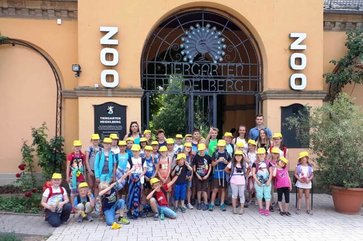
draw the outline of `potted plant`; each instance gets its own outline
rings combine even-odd
[[[310,148],[316,159],[319,171],[319,182],[330,186],[336,211],[341,213],[352,214],[358,213],[361,209],[363,202],[363,153],[362,149],[363,143],[363,113],[350,99],[348,95],[344,93],[339,93],[335,99],[309,111],[310,115],[291,117],[288,121],[290,127],[301,128],[306,126],[309,131],[305,131],[305,135],[299,138],[309,138]]]

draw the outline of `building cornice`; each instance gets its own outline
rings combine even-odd
[[[358,29],[363,30],[363,15],[362,11],[358,12],[345,11],[339,10],[340,11],[337,10],[333,11],[324,11],[324,31],[346,31]]]
[[[262,100],[278,99],[279,100],[289,100],[294,99],[299,100],[303,100],[307,99],[312,100],[324,100],[328,92],[324,91],[302,91],[282,90],[266,90],[260,94]]]
[[[35,0],[31,1],[19,0],[4,0],[0,2],[0,17],[26,18],[45,19],[55,19],[59,18],[66,19],[77,19],[77,0]]]
[[[112,89],[100,88],[84,87],[80,87],[73,90],[63,90],[62,93],[62,97],[68,99],[75,99],[81,97],[116,97],[135,98],[141,98],[144,92],[142,89],[135,88],[121,89]]]

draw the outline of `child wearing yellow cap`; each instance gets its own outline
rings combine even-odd
[[[119,138],[118,134],[114,133],[113,133],[109,135],[109,139],[110,137],[112,141],[111,146],[111,150],[115,156],[116,155],[118,154],[120,150],[119,151],[118,143],[120,138]]]
[[[159,160],[160,153],[159,152],[159,145],[158,141],[152,141],[151,144],[153,151],[152,149],[152,154],[151,154],[154,160],[154,163],[157,164],[158,164]]]
[[[95,173],[96,183],[98,186],[100,182],[106,182],[111,183],[114,178],[114,170],[116,167],[115,159],[114,154],[111,150],[112,139],[107,137],[103,139],[103,144],[104,148],[99,152],[96,154],[95,161]]]
[[[127,137],[126,140],[125,139],[127,145],[126,146],[126,151],[128,154],[130,159],[132,157],[132,153],[131,149],[134,143],[134,139],[131,137]]]
[[[88,185],[87,182],[83,182],[81,183],[80,183],[78,188],[79,190],[79,194],[75,197],[74,202],[74,207],[75,207],[77,211],[76,216],[77,222],[81,223],[85,217],[89,222],[93,221],[91,214],[95,206],[95,198],[91,191],[90,190]]]
[[[187,177],[187,205],[186,205],[188,209],[192,209],[194,208],[192,204],[191,205],[192,191],[193,186],[194,188],[193,182],[194,184],[193,178],[194,174],[193,176],[194,169],[192,172],[188,172]],[[186,163],[187,161],[190,166],[193,166],[193,159],[194,157],[191,152],[192,148],[192,147],[191,143],[185,143],[183,148],[183,152],[186,156]]]
[[[169,179],[168,181],[171,171],[171,161],[167,155],[167,150],[166,146],[161,146],[159,149],[160,156],[159,158],[158,167],[159,165],[158,172],[158,176],[162,184],[164,184],[169,181]]]
[[[235,148],[233,143],[232,142],[233,138],[233,134],[230,132],[225,132],[223,137],[226,143],[226,144],[225,148],[228,153],[231,157],[234,155],[234,148]]]
[[[151,155],[152,153],[153,148],[149,145],[144,148],[145,154],[143,166],[145,174],[144,176],[145,180],[143,188],[143,193],[144,191],[142,198],[143,198],[142,203],[145,204],[146,204],[146,198],[147,194],[151,191],[151,186],[149,181],[157,175],[157,171],[158,166],[155,162],[153,156]]]
[[[309,161],[309,153],[306,151],[304,151],[299,153],[298,163],[296,167],[294,175],[297,180],[295,185],[297,189],[298,193],[297,207],[296,214],[300,214],[301,210],[301,204],[303,195],[305,195],[306,211],[306,213],[312,215],[311,205],[310,198],[310,191],[312,187],[312,181],[314,177],[313,168]]]
[[[187,177],[188,171],[192,173],[192,168],[186,160],[186,155],[183,153],[179,153],[177,156],[176,161],[177,159],[177,164],[173,169],[171,175],[173,177],[177,176],[178,177],[175,183],[174,192],[175,212],[179,207],[182,213],[186,212],[186,208],[184,202],[186,200],[187,186]]]
[[[93,193],[97,188],[98,190],[98,186],[96,184],[95,186],[95,181],[94,166],[96,154],[102,149],[99,145],[100,145],[100,138],[99,134],[92,134],[91,137],[91,145],[86,149],[85,153],[86,159],[87,175],[89,187]]]
[[[272,141],[271,146],[268,150],[268,153],[272,154],[271,153],[273,147],[278,148],[279,152],[279,156],[287,158],[288,150],[288,148],[284,145],[283,140],[282,134],[280,133],[274,133],[272,137]]]
[[[151,130],[146,129],[147,130],[144,130],[143,135],[144,139],[145,137],[147,141],[147,145],[150,145],[152,140],[152,137]]]
[[[184,147],[182,141],[183,143],[183,136],[180,134],[176,134],[175,138],[174,151],[175,155],[176,155],[182,152]]]
[[[78,193],[78,184],[85,181],[85,172],[86,164],[85,162],[86,158],[84,154],[83,154],[81,150],[82,148],[82,144],[80,140],[74,140],[73,143],[73,152],[71,152],[67,157],[66,172],[66,180],[69,185],[70,191],[71,193],[70,198],[72,206],[74,198]]]
[[[174,151],[174,146],[175,142],[173,138],[167,138],[166,140],[167,154],[168,157],[170,161],[171,159],[171,168],[174,168],[176,164],[176,155]]]
[[[45,189],[42,196],[41,203],[45,210],[45,220],[53,227],[57,227],[64,223],[69,219],[72,208],[68,198],[67,192],[65,188],[61,186],[62,179],[62,175],[59,173],[53,173],[51,181],[51,186]]]
[[[275,187],[277,188],[278,198],[278,203],[280,211],[280,215],[282,216],[286,215],[287,216],[291,216],[291,215],[288,208],[289,207],[290,193],[291,189],[292,191],[292,185],[291,180],[289,176],[287,165],[288,161],[285,157],[280,157],[277,163],[276,169],[274,169],[273,174],[275,178],[276,182]],[[285,201],[286,202],[282,203],[282,198],[284,194]]]
[[[116,180],[119,182],[118,187],[119,191],[118,192],[118,197],[125,199],[128,192],[128,187],[127,180],[129,169],[129,156],[127,152],[126,153],[126,148],[127,144],[126,141],[120,140],[118,144],[120,149],[120,153],[116,155],[115,154],[116,165],[115,172]]]
[[[270,216],[270,210],[269,210],[271,199],[271,188],[272,172],[272,168],[271,164],[267,163],[266,158],[266,150],[263,148],[258,148],[257,153],[257,158],[256,162],[252,166],[252,171],[255,182],[256,197],[258,202],[259,208],[259,212],[261,215]],[[263,209],[263,197],[265,200],[266,205]]]

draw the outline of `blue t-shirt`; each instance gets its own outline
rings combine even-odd
[[[253,127],[255,128],[250,129],[249,134],[249,139],[252,139],[256,141],[259,135],[259,129],[257,127]],[[263,129],[265,130],[268,137],[270,138],[272,137],[272,133],[270,129],[266,127]]]
[[[152,156],[154,157],[154,163],[157,164],[158,164],[160,155],[159,153],[154,154],[153,152]]]
[[[132,156],[133,158],[133,154],[131,150],[131,149],[126,149],[127,154],[129,155],[129,160]]]
[[[155,166],[152,160],[152,157],[148,158],[150,159],[146,159],[145,158],[144,167],[146,170],[146,171],[145,175],[149,178],[153,176],[156,170]]]
[[[127,169],[127,166],[129,157],[128,153],[119,153],[118,156],[118,169],[120,169],[124,171],[128,170]]]
[[[223,162],[219,162],[215,167],[214,165],[213,178],[216,179],[224,179],[226,175],[225,171],[224,170],[227,165]],[[226,150],[225,151],[221,153],[222,152],[216,151],[213,155],[212,160],[214,161],[219,159],[220,157],[224,157],[228,162],[232,159]]]

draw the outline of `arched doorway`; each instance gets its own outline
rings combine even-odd
[[[163,97],[160,102],[172,102],[176,97],[181,99],[175,102],[184,106],[184,118],[179,118],[183,123],[183,128],[175,130],[188,132],[195,127],[209,130],[209,126],[215,126],[225,131],[231,127],[235,127],[240,123],[252,125],[256,112],[260,111],[259,97],[262,81],[262,63],[259,50],[255,40],[246,27],[229,15],[216,9],[191,9],[178,12],[168,17],[153,30],[145,44],[141,62],[141,85],[144,90],[144,95],[142,99],[142,123],[145,129],[153,124],[154,114],[162,111],[156,105],[160,104],[159,95],[176,96],[170,99]]]

